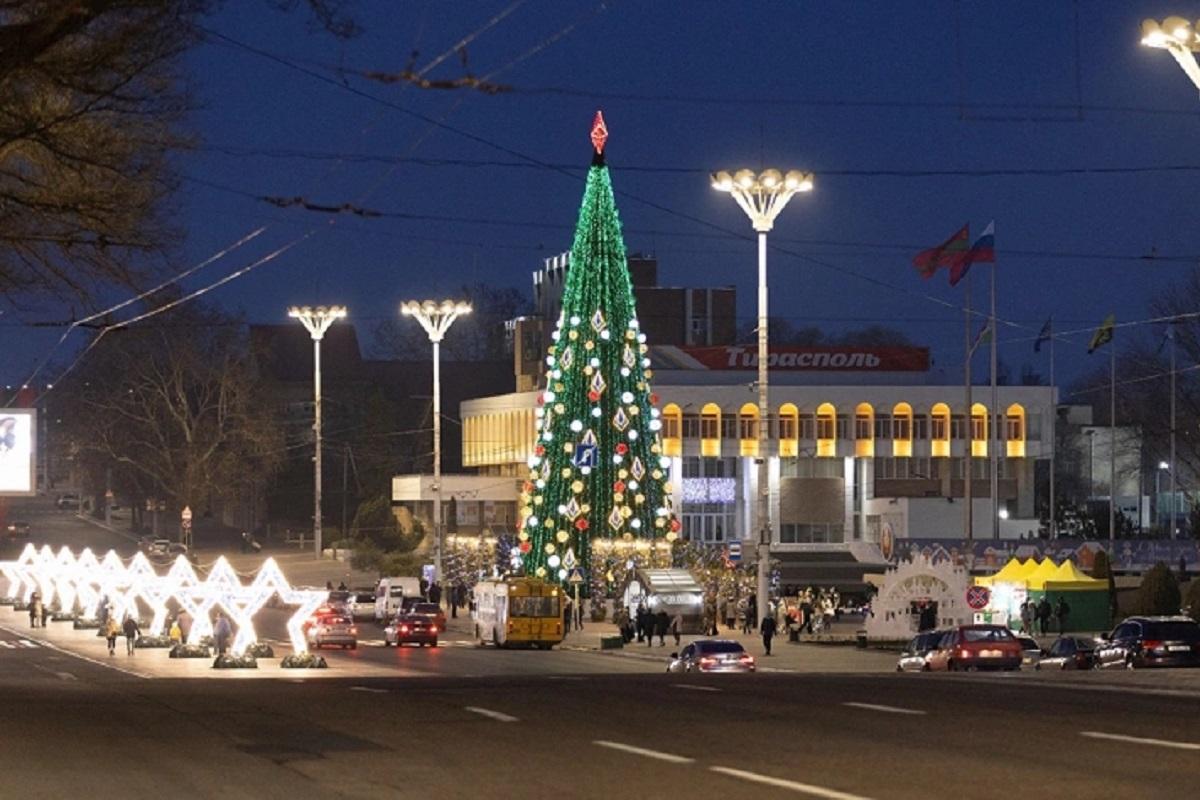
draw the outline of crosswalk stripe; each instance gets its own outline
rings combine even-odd
[[[28,648],[36,648],[40,646],[36,643],[27,639],[21,639],[20,642],[22,645]]]
[[[15,643],[7,641],[0,640],[0,647],[11,649],[16,649]]]

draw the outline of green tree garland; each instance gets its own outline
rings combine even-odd
[[[611,581],[612,556],[639,564],[670,564],[670,544],[678,535],[679,524],[671,512],[668,460],[662,454],[659,412],[648,381],[652,374],[645,335],[640,330],[621,231],[603,148],[608,133],[598,112],[591,132],[595,151],[576,228],[561,311],[546,358],[548,382],[538,401],[538,439],[522,495],[520,547],[526,574],[565,583],[573,564],[584,572],[583,590]]]

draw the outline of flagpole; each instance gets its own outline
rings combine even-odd
[[[972,488],[972,464],[973,425],[972,412],[971,359],[973,352],[971,337],[971,295],[970,288],[971,280],[969,274],[964,281],[965,289],[964,341],[965,345],[964,380],[966,409],[964,419],[965,444],[964,457],[964,494],[965,516],[964,525],[967,542],[973,541]]]
[[[1055,398],[1055,343],[1052,318],[1050,324],[1050,354],[1049,387],[1051,416],[1050,421],[1050,464],[1049,487],[1050,511],[1050,539],[1056,538],[1055,472],[1056,452],[1056,434],[1057,412]]]
[[[997,388],[997,346],[998,332],[996,328],[996,307],[997,303],[996,290],[996,264],[994,259],[991,266],[991,309],[989,327],[991,342],[990,362],[991,380],[991,410],[988,416],[989,427],[988,431],[990,462],[990,485],[992,521],[992,538],[996,540],[1000,539],[998,480],[999,452],[1000,433],[998,420],[1006,418],[999,408]]]
[[[1173,319],[1169,324],[1170,346],[1170,423],[1169,484],[1170,500],[1168,505],[1169,513],[1170,538],[1174,539],[1176,535],[1175,504],[1176,492],[1176,341],[1176,330]]]
[[[1115,445],[1116,427],[1115,404],[1115,343],[1109,340],[1110,352],[1110,440],[1109,444],[1110,480],[1109,527],[1110,554],[1113,550],[1115,540],[1115,496],[1116,486],[1115,463]]]

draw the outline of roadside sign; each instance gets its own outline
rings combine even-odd
[[[987,607],[990,601],[990,588],[983,586],[972,586],[967,589],[966,596],[966,601],[969,607],[973,610],[978,611]]]
[[[728,560],[733,563],[737,563],[740,562],[742,554],[742,546],[740,542],[734,541],[729,543],[728,548]]]
[[[571,570],[567,580],[570,584],[575,585],[581,584],[585,581],[582,570],[577,567]]]

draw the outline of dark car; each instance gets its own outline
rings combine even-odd
[[[1033,668],[1038,669],[1085,670],[1093,667],[1095,656],[1095,644],[1093,640],[1084,637],[1062,636],[1055,641]]]
[[[441,609],[440,604],[424,602],[415,604],[405,609],[406,613],[426,616],[431,619],[437,625],[440,630],[445,630],[446,624],[446,619],[445,612]]]
[[[423,647],[427,645],[434,647],[438,646],[439,627],[431,615],[417,613],[405,614],[401,613],[385,629],[384,646],[400,646],[406,643],[416,643]]]
[[[29,538],[31,533],[31,528],[29,522],[19,521],[14,521],[7,524],[5,531],[7,537],[12,539],[25,538]]]
[[[931,671],[947,671],[989,669],[1019,670],[1024,656],[1020,642],[1006,626],[981,624],[960,626],[946,633],[939,642],[938,647],[927,659]]]
[[[1187,617],[1157,617],[1137,616],[1128,618],[1118,625],[1111,633],[1097,638],[1095,654],[1096,668],[1185,667],[1200,666],[1200,624]]]
[[[740,643],[732,640],[714,639],[695,640],[677,653],[672,653],[667,668],[667,672],[754,672],[756,668],[754,657],[746,652]]]
[[[929,671],[928,657],[937,647],[939,642],[947,632],[943,630],[921,632],[911,640],[900,656],[896,668],[898,672],[911,671]]]

